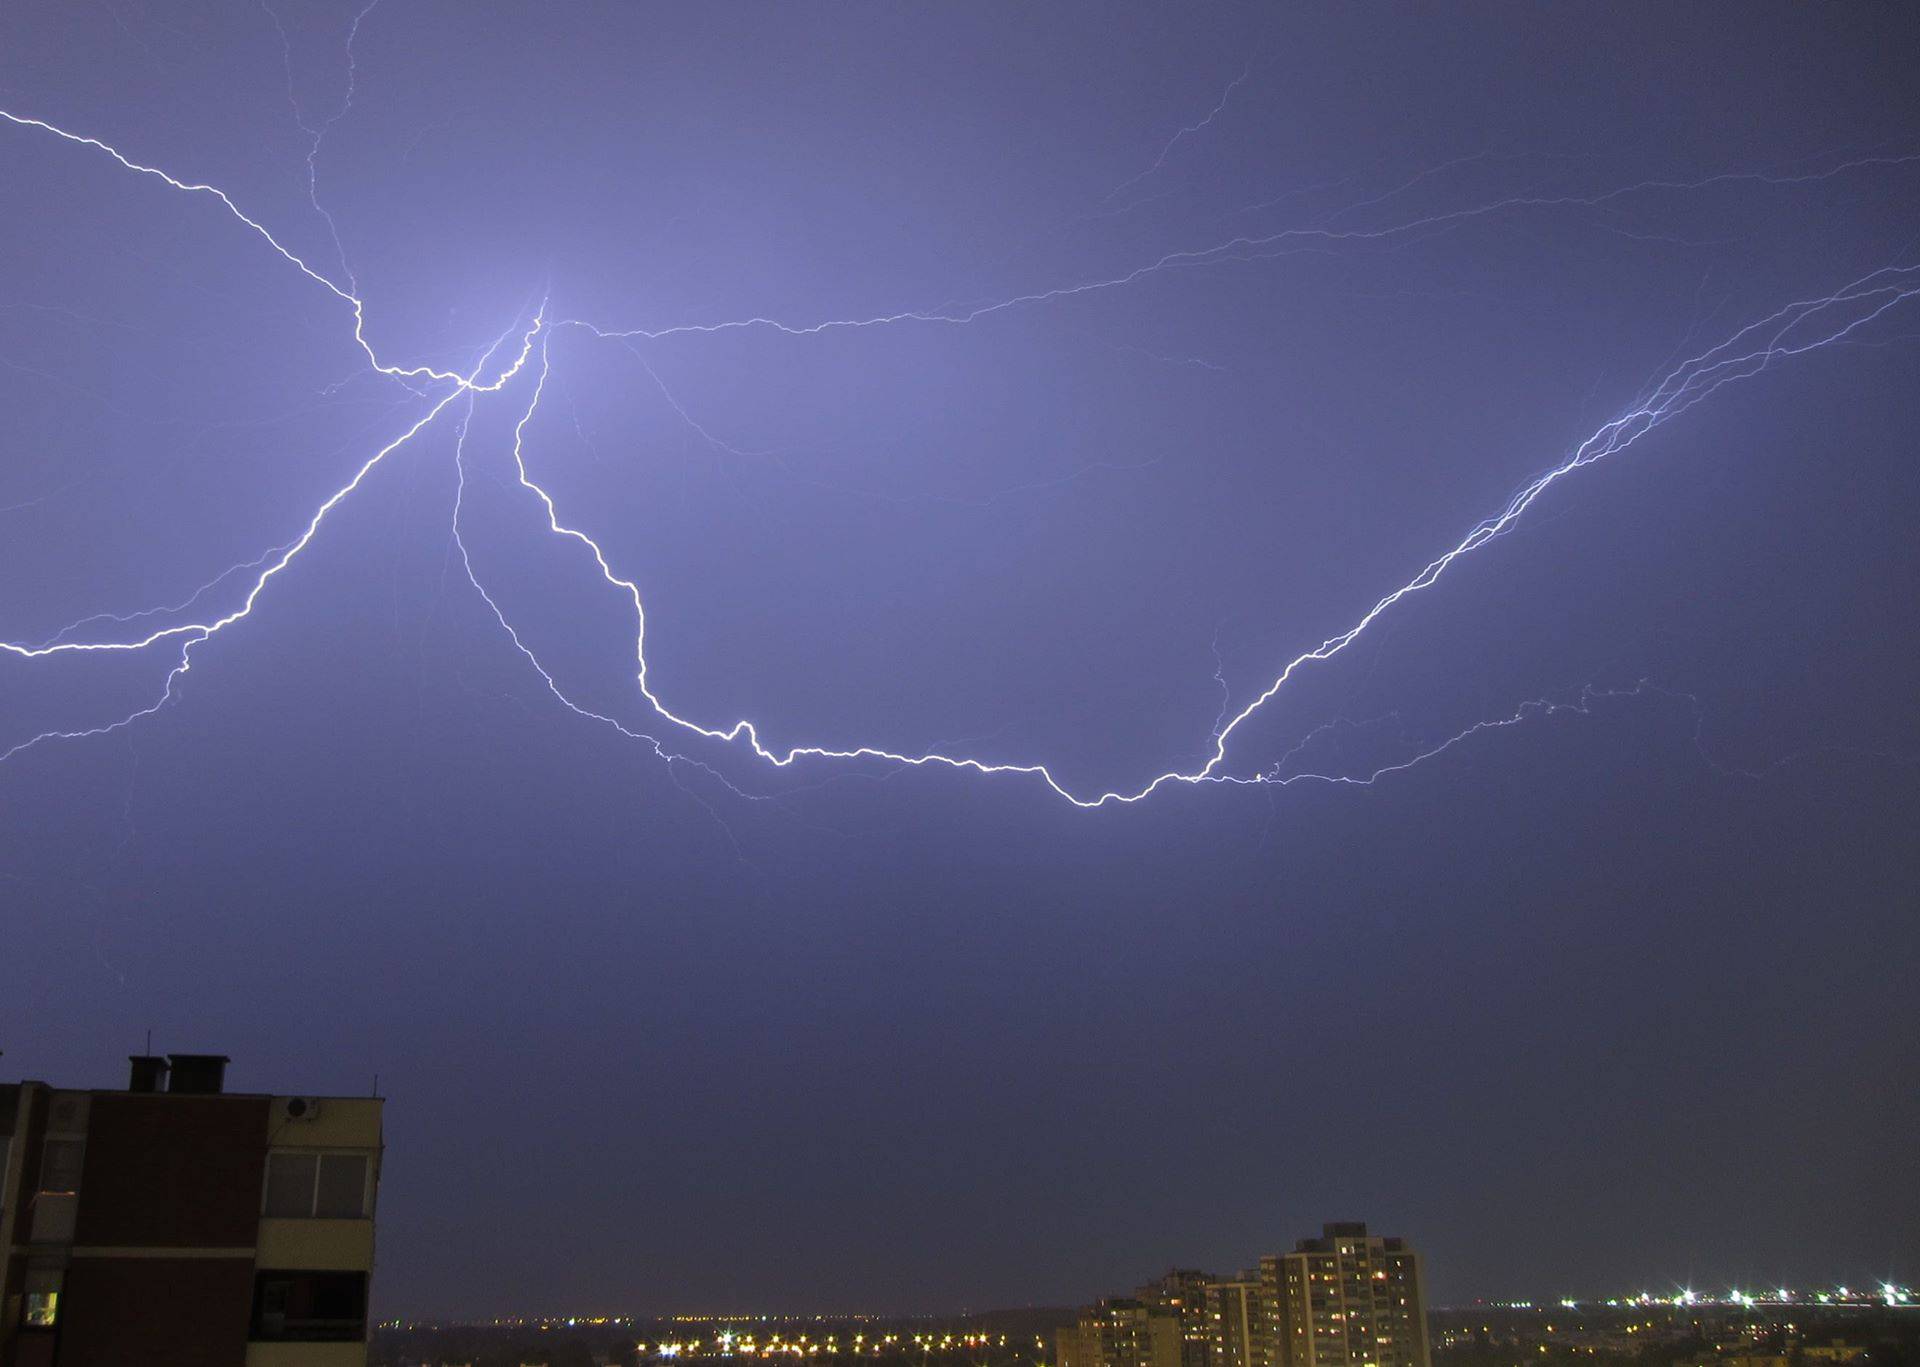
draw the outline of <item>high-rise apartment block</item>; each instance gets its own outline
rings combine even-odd
[[[1152,1316],[1172,1319],[1179,1330],[1179,1367],[1211,1367],[1211,1327],[1207,1315],[1207,1291],[1213,1280],[1209,1274],[1195,1269],[1172,1269],[1161,1277],[1136,1289],[1133,1298],[1146,1307]]]
[[[1180,1269],[1138,1289],[1130,1298],[1101,1301],[1059,1336],[1059,1367],[1430,1367],[1420,1260],[1402,1239],[1369,1235],[1364,1224],[1328,1224],[1320,1238],[1300,1241],[1293,1252],[1264,1257],[1256,1268],[1226,1278]]]
[[[1103,1300],[1082,1314],[1076,1325],[1058,1331],[1056,1338],[1058,1367],[1182,1367],[1181,1326],[1177,1316],[1155,1312],[1148,1304],[1134,1298],[1112,1298]]]
[[[1430,1367],[1420,1260],[1402,1239],[1369,1235],[1363,1223],[1326,1224],[1321,1239],[1300,1240],[1294,1252],[1263,1260],[1263,1282],[1271,1286],[1277,1305],[1278,1367]]]
[[[365,1367],[375,1197],[382,1145],[380,1099],[227,1093],[224,1056],[134,1057],[127,1091],[57,1089],[36,1081],[0,1086],[0,1367]]]
[[[1209,1331],[1210,1367],[1271,1367],[1275,1298],[1266,1292],[1257,1269],[1212,1282],[1207,1290],[1206,1309]]]

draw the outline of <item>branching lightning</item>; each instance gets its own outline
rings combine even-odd
[[[1153,162],[1144,170],[1118,185],[1101,200],[1102,206],[1109,204],[1126,190],[1153,176],[1165,166],[1169,157],[1181,142],[1205,130],[1224,112],[1235,90],[1249,79],[1252,73],[1252,65],[1248,64],[1237,78],[1228,84],[1212,109],[1201,119],[1191,124],[1180,127],[1161,147]]]
[[[1537,699],[1413,750],[1400,760],[1353,770],[1297,764],[1336,722],[1315,729],[1277,761],[1236,773],[1228,761],[1235,734],[1270,705],[1299,673],[1342,654],[1381,620],[1441,581],[1450,569],[1511,529],[1567,476],[1623,451],[1723,388],[1816,349],[1856,341],[1863,330],[1920,294],[1920,264],[1885,266],[1822,294],[1789,302],[1674,364],[1635,400],[1368,608],[1356,621],[1284,662],[1250,700],[1233,709],[1215,649],[1223,702],[1202,761],[1121,788],[1079,792],[1039,762],[1000,762],[962,753],[909,752],[865,744],[769,744],[751,719],[711,723],[667,702],[648,659],[646,597],[596,539],[569,520],[531,467],[528,438],[555,371],[554,341],[563,332],[619,344],[759,328],[799,339],[838,329],[971,324],[992,315],[1128,285],[1160,273],[1346,244],[1388,246],[1499,214],[1561,208],[1604,208],[1632,195],[1690,191],[1737,181],[1780,187],[1920,163],[1920,153],[1857,157],[1804,173],[1728,172],[1690,181],[1645,181],[1588,196],[1518,196],[1365,229],[1335,227],[1334,220],[1164,253],[1127,271],[954,309],[898,312],[794,324],[763,316],[621,329],[575,317],[550,318],[546,304],[493,341],[466,372],[386,361],[368,337],[368,312],[332,219],[318,196],[316,164],[326,133],[351,108],[354,72],[349,35],[347,96],[330,119],[307,120],[288,86],[297,122],[310,139],[306,187],[339,255],[338,277],[312,266],[220,189],[141,163],[101,140],[0,108],[6,124],[103,155],[124,169],[217,205],[350,313],[352,338],[376,374],[415,390],[424,410],[369,456],[313,511],[296,537],[216,576],[176,603],[130,613],[94,613],[37,642],[0,640],[0,653],[18,660],[163,648],[173,652],[158,698],[125,716],[87,728],[43,731],[0,751],[0,762],[47,742],[105,735],[152,716],[173,700],[199,646],[252,614],[272,582],[311,545],[331,513],[385,462],[454,407],[457,424],[451,537],[466,577],[510,642],[561,705],[672,762],[695,763],[738,794],[750,796],[686,746],[731,747],[776,770],[811,762],[944,769],[1033,779],[1078,808],[1136,803],[1171,785],[1366,785],[1434,759],[1477,736],[1557,713],[1587,714],[1598,702],[1665,692],[1646,681],[1630,689],[1586,688],[1563,700]],[[634,684],[652,720],[642,727],[574,701],[486,586],[463,527],[468,467],[468,427],[478,406],[518,383],[527,391],[513,427],[510,456],[518,489],[538,506],[547,533],[590,557],[600,576],[632,608]],[[235,578],[248,585],[237,606],[176,621]],[[1204,120],[1175,134],[1136,182],[1158,170],[1176,145],[1220,116],[1244,72]],[[660,385],[678,415],[709,441],[719,443]],[[354,20],[354,33],[375,6],[369,4]],[[1385,204],[1397,190],[1358,206]]]
[[[344,93],[334,113],[315,124],[309,123],[295,94],[292,43],[280,15],[267,0],[261,0],[261,6],[271,21],[280,39],[288,89],[288,100],[296,124],[310,140],[305,159],[307,197],[314,210],[325,222],[337,256],[342,276],[357,295],[358,289],[334,216],[321,202],[318,190],[318,159],[327,134],[351,109],[357,88],[358,72],[355,47],[361,25],[379,5],[380,0],[371,0],[353,16],[345,42],[346,76]]]

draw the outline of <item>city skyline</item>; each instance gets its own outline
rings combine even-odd
[[[1797,1288],[1782,1288],[1754,1280],[1746,1292],[1733,1282],[1704,1281],[1698,1287],[1672,1282],[1659,1291],[1604,1291],[1577,1294],[1485,1296],[1456,1302],[1434,1301],[1429,1309],[1451,1311],[1478,1308],[1534,1310],[1596,1308],[1612,1309],[1693,1307],[1731,1309],[1766,1307],[1905,1309],[1920,1307],[1920,1287],[1893,1281],[1870,1281],[1858,1284],[1828,1278]],[[724,1327],[756,1324],[803,1324],[827,1322],[897,1322],[918,1319],[944,1320],[1009,1311],[1072,1308],[1072,1300],[1054,1304],[1026,1302],[987,1306],[961,1305],[890,1311],[840,1307],[807,1311],[771,1311],[747,1308],[724,1311],[695,1309],[609,1312],[562,1310],[524,1315],[476,1318],[472,1323],[501,1324],[628,1319]],[[389,1325],[442,1322],[428,1317],[416,1321],[403,1315],[385,1322]],[[1217,1280],[1230,1283],[1237,1274],[1222,1274]],[[1641,1279],[1633,1285],[1651,1285],[1655,1279]]]

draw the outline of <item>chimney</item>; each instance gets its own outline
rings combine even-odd
[[[172,1054],[167,1057],[171,1072],[169,1092],[173,1094],[219,1094],[223,1091],[225,1067],[230,1060],[228,1056],[205,1054]]]
[[[135,1093],[155,1093],[163,1091],[169,1070],[167,1061],[163,1056],[143,1055],[128,1056],[131,1068],[128,1090]]]

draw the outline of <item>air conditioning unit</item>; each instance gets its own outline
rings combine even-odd
[[[288,1097],[280,1101],[279,1106],[281,1117],[287,1121],[309,1121],[317,1118],[321,1110],[321,1104],[318,1098],[304,1097]]]

